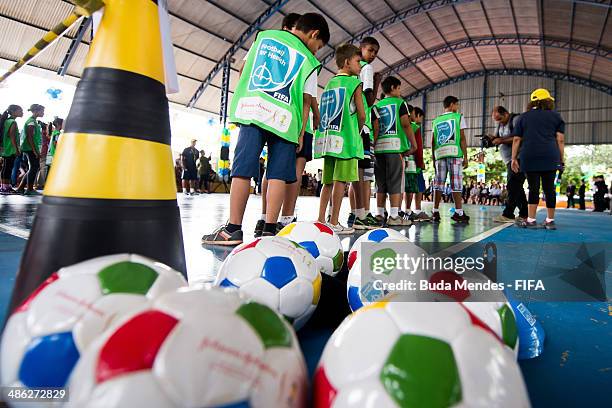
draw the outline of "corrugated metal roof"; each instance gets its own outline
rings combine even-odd
[[[422,11],[387,26],[374,34],[381,44],[379,58],[374,64],[375,70],[382,70],[426,52],[446,47],[445,53],[427,56],[415,66],[411,65],[397,74],[402,81],[402,90],[406,95],[439,82],[483,69],[520,68],[565,72],[580,77],[593,79],[609,86],[612,82],[612,56],[596,57],[581,52],[537,45],[483,45],[455,49],[447,45],[470,40],[503,36],[526,36],[565,40],[607,50],[612,49],[612,18],[608,18],[610,3],[593,5],[583,1],[575,4],[570,0],[542,0],[543,9],[539,7],[540,2],[531,0],[500,0],[474,1],[464,0],[453,4]],[[272,0],[168,0],[177,67],[182,87],[180,94],[170,97],[179,103],[188,101],[198,85],[239,36],[270,4]],[[282,17],[289,12],[318,12],[324,14],[330,26],[331,44],[318,53],[319,58],[329,54],[334,46],[346,41],[363,30],[420,4],[427,5],[431,0],[289,0],[276,15],[265,22],[262,28],[278,28]],[[1,0],[0,5],[0,57],[17,60],[42,34],[70,13],[72,6],[68,0]],[[79,26],[74,26],[67,34],[67,39],[61,40],[38,59],[36,65],[57,70]],[[218,112],[221,75],[217,75],[196,106],[214,112]],[[72,75],[80,75],[88,47],[87,35],[67,72]],[[240,49],[232,63],[231,90],[235,85],[245,49]],[[336,69],[333,59],[319,77],[319,84],[324,85]],[[245,44],[246,49],[254,41],[252,37]]]

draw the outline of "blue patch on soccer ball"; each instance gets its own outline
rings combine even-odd
[[[363,304],[359,296],[359,288],[354,286],[350,286],[348,290],[348,300],[350,307],[352,311],[355,311],[359,309],[363,306]]]
[[[279,289],[280,289],[297,277],[297,273],[294,264],[290,258],[279,256],[275,256],[267,259],[262,269],[261,277],[263,278]]]
[[[80,356],[71,332],[63,332],[39,337],[34,339],[27,347],[20,366],[18,377],[22,384],[30,388],[40,388],[63,387],[65,386],[72,370],[76,364]]]
[[[370,233],[368,237],[369,240],[375,242],[380,242],[385,239],[389,237],[389,235],[386,230],[380,229],[379,230],[375,230]]]
[[[299,245],[305,248],[315,259],[319,257],[320,253],[318,248],[315,242],[313,241],[302,241],[304,242],[299,242]]]
[[[229,280],[226,278],[225,278],[220,282],[219,286],[222,287],[228,287],[237,288],[238,286],[234,284]]]
[[[215,407],[218,408],[249,408],[251,407],[249,402],[247,401],[242,401],[234,403]]]

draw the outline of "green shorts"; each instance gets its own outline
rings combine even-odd
[[[419,192],[418,183],[418,174],[416,173],[405,173],[405,192],[408,193],[417,193]]]
[[[324,157],[322,180],[322,184],[331,184],[336,181],[343,182],[351,182],[359,180],[358,173],[358,161],[356,158],[348,159],[342,159],[326,156],[328,157]]]

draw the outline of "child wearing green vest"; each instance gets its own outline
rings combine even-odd
[[[242,221],[250,193],[250,179],[259,177],[259,157],[266,143],[268,152],[267,177],[268,181],[266,221],[261,235],[270,237],[276,233],[278,219],[287,184],[296,181],[296,151],[301,150],[307,119],[311,104],[311,96],[305,92],[305,85],[310,75],[320,70],[321,65],[314,54],[329,41],[329,28],[324,18],[317,13],[308,13],[301,16],[291,32],[280,30],[266,30],[258,33],[248,55],[230,104],[229,121],[240,125],[240,132],[235,150],[231,173],[230,212],[229,223],[202,237],[202,243],[229,246],[243,243]]]
[[[434,161],[435,175],[433,184],[434,196],[434,205],[432,217],[433,222],[440,222],[439,206],[448,174],[450,174],[450,181],[453,199],[455,204],[455,210],[452,219],[457,222],[468,222],[470,217],[463,213],[462,204],[463,174],[462,170],[468,166],[466,137],[463,130],[467,127],[464,117],[458,112],[459,106],[459,99],[453,96],[448,96],[443,100],[444,113],[434,119],[432,125],[432,157]]]
[[[23,116],[23,109],[18,105],[10,105],[0,118],[0,134],[2,138],[0,145],[0,153],[3,158],[3,164],[0,179],[0,194],[4,195],[17,193],[10,186],[11,173],[16,159],[21,153],[19,143],[19,130],[15,119]]]
[[[380,48],[379,42],[374,37],[365,37],[360,41],[361,67],[360,78],[363,84],[364,105],[366,112],[366,121],[363,131],[362,137],[364,148],[364,158],[358,162],[359,180],[356,184],[359,188],[350,188],[349,195],[351,210],[347,223],[348,226],[359,230],[372,229],[380,226],[370,211],[370,198],[371,184],[374,180],[374,169],[372,148],[373,144],[373,132],[371,116],[371,111],[375,103],[381,78],[380,72],[375,74],[372,64],[376,58]]]
[[[411,111],[412,122],[411,124],[417,145],[417,150],[414,155],[409,157],[408,163],[405,167],[405,189],[406,215],[411,222],[420,222],[431,221],[431,218],[422,210],[421,205],[422,197],[425,190],[425,181],[423,175],[425,168],[423,157],[423,149],[422,122],[424,118],[424,113],[422,109],[418,107],[414,107]],[[413,197],[415,202],[415,211],[413,212],[411,208]]]
[[[318,129],[315,134],[314,158],[324,158],[322,181],[323,186],[320,199],[319,222],[325,223],[325,214],[331,197],[331,211],[329,225],[335,233],[340,235],[353,233],[355,229],[342,226],[338,220],[339,213],[345,190],[346,183],[358,181],[358,160],[364,157],[363,145],[361,133],[366,117],[362,92],[362,83],[358,76],[361,70],[359,49],[355,46],[350,44],[342,44],[336,50],[336,64],[339,69],[338,74],[331,79],[326,86],[321,98],[321,121]]]
[[[24,178],[27,184],[27,188],[23,195],[41,195],[34,188],[34,184],[40,168],[40,161],[42,142],[42,128],[37,119],[44,116],[45,107],[34,103],[29,110],[32,114],[26,121],[20,135],[20,149],[27,158],[28,164],[28,170]]]
[[[401,156],[408,156],[416,151],[416,143],[410,122],[410,114],[407,104],[400,96],[401,81],[395,77],[389,76],[382,81],[382,87],[385,97],[376,103],[380,118],[380,128],[374,150],[376,157],[375,175],[377,187],[377,218],[382,221],[384,217],[384,210],[387,193],[389,194],[390,204],[390,211],[387,226],[406,226],[412,223],[399,215],[402,198],[402,183],[404,176],[403,160]]]

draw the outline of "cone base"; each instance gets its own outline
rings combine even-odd
[[[179,209],[176,200],[106,200],[65,198],[45,196],[38,210],[16,279],[9,310],[14,310],[41,283],[54,272],[61,268],[95,257],[119,253],[134,253],[149,257],[165,264],[180,272],[186,277],[186,268]]]

